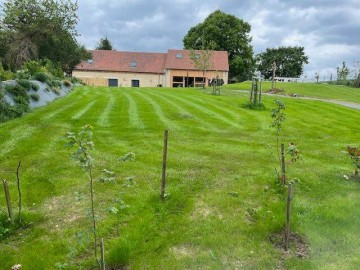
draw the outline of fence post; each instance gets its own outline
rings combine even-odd
[[[164,141],[163,154],[162,171],[162,175],[161,192],[161,197],[163,200],[165,196],[166,178],[167,153],[168,133],[168,130],[165,130],[164,133]]]
[[[285,148],[283,142],[281,145],[281,177],[280,175],[281,179],[281,182],[284,186],[286,181],[285,164]]]
[[[286,217],[286,223],[285,240],[285,251],[287,251],[289,250],[289,246],[290,228],[290,221],[291,213],[292,195],[292,184],[288,184],[288,193],[287,200]]]
[[[13,222],[12,208],[11,203],[9,190],[7,181],[5,180],[3,180],[3,183],[5,195],[8,211],[8,215],[11,222]]]
[[[104,242],[102,237],[101,240],[101,247],[100,245],[101,251],[101,269],[104,270],[106,269],[105,261],[105,257]]]

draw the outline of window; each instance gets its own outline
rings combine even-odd
[[[118,79],[108,79],[108,86],[113,87],[118,87]]]
[[[134,87],[140,87],[140,81],[138,80],[132,80],[131,82],[131,86]]]
[[[130,63],[130,67],[137,67],[137,61],[133,61]]]
[[[181,53],[177,53],[176,56],[176,58],[181,59],[183,58],[183,54]]]
[[[93,59],[87,59],[87,63],[91,64],[95,61]]]

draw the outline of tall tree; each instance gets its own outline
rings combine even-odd
[[[113,50],[113,47],[111,43],[107,37],[103,38],[101,38],[95,49],[98,50]]]
[[[304,64],[308,64],[308,56],[305,55],[304,51],[304,47],[280,47],[278,48],[267,48],[265,52],[261,53],[256,56],[257,64],[257,68],[261,73],[267,79],[271,78],[273,74],[273,64],[275,61],[276,65],[275,76],[282,77],[299,77],[303,72],[303,68]]]
[[[75,28],[78,21],[77,12],[78,7],[77,1],[73,2],[69,0],[8,0],[2,5],[1,24],[0,46],[5,50],[4,56],[7,66],[13,69],[20,68],[25,61],[35,59],[41,59],[46,58],[54,62],[58,62],[63,66],[65,65],[59,55],[66,56],[73,55],[74,51],[80,53],[79,47],[81,47],[76,40],[77,32]],[[71,50],[67,50],[69,43],[72,43]]]
[[[206,49],[223,50],[228,52],[229,58],[229,77],[242,81],[251,78],[254,68],[254,64],[253,49],[250,43],[252,38],[249,35],[251,28],[250,24],[232,15],[231,15],[218,10],[209,15],[203,22],[191,28],[190,29],[183,39],[184,48],[196,50]],[[213,48],[210,47],[214,44]]]

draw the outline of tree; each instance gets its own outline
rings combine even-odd
[[[275,76],[282,77],[300,77],[303,72],[303,68],[304,64],[308,64],[308,56],[305,55],[304,51],[304,47],[299,47],[287,47],[271,48],[267,48],[265,52],[261,53],[256,56],[257,68],[266,79],[268,79],[272,77],[273,70],[272,66],[275,61],[276,63],[276,67]]]
[[[320,76],[319,72],[315,72],[315,78],[318,84]]]
[[[342,67],[337,67],[337,81],[341,83],[345,83],[349,74],[350,74],[350,69],[346,66],[346,62],[344,61],[343,60]]]
[[[190,50],[190,58],[194,64],[195,68],[202,71],[203,73],[203,88],[205,88],[205,76],[207,71],[212,68],[213,64],[212,59],[213,51],[208,49],[202,49],[204,50],[200,50],[194,51],[196,50]]]
[[[217,10],[209,15],[203,22],[191,28],[190,29],[183,39],[184,48],[196,50],[206,49],[223,50],[228,52],[229,58],[229,77],[241,81],[251,78],[254,68],[253,48],[250,44],[251,38],[249,35],[251,28],[250,24],[232,15],[227,14],[219,10]],[[213,43],[213,49],[211,47]]]
[[[36,59],[42,59],[46,58],[56,63],[60,63],[61,66],[66,66],[63,62],[63,57],[68,58],[74,55],[74,52],[82,52],[79,45],[76,40],[77,32],[75,28],[78,21],[77,12],[78,6],[76,0],[74,3],[69,0],[8,0],[2,6],[3,11],[1,15],[0,46],[4,51],[4,57],[6,66],[14,70],[20,68],[25,61]],[[72,50],[68,50],[69,46]],[[81,57],[81,53],[77,58]]]
[[[101,38],[95,49],[96,50],[113,50],[112,44],[111,43],[106,36],[105,38]]]

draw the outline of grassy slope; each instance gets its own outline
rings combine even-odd
[[[346,86],[325,84],[307,83],[296,83],[276,82],[276,88],[284,89],[286,94],[298,94],[301,96],[320,98],[327,99],[333,99],[360,103],[360,89]],[[251,82],[244,82],[242,83],[232,84],[226,85],[222,88],[229,90],[251,90]],[[266,91],[271,88],[271,82],[263,82],[262,86],[264,91]]]
[[[68,96],[19,119],[0,125],[0,176],[9,180],[14,203],[16,198],[14,173],[18,160],[22,160],[21,176],[27,219],[33,221],[32,225],[0,243],[0,269],[8,269],[15,263],[23,263],[23,269],[54,269],[55,262],[70,263],[72,269],[92,265],[91,246],[82,235],[86,235],[90,224],[85,212],[88,207],[86,177],[70,159],[70,150],[65,148],[61,136],[62,132],[79,130],[81,126],[89,123],[93,125],[96,150],[93,154],[98,171],[106,167],[116,172],[118,184],[96,183],[96,198],[99,221],[99,235],[105,238],[108,263],[120,264],[124,260],[133,269],[236,269],[276,269],[283,254],[270,243],[268,236],[283,229],[284,198],[274,180],[275,156],[275,133],[270,127],[270,109],[274,107],[272,97],[264,97],[267,111],[251,111],[240,107],[248,98],[247,94],[233,92],[229,95],[213,96],[202,90],[182,89],[160,89],[98,88],[84,87],[77,89]],[[301,182],[295,186],[293,229],[308,239],[312,257],[305,261],[292,256],[285,260],[285,266],[294,269],[356,269],[359,264],[360,241],[358,237],[360,196],[358,183],[343,179],[343,174],[352,171],[350,160],[342,152],[347,145],[358,145],[358,138],[355,128],[358,118],[358,111],[320,102],[285,99],[287,120],[283,131],[285,143],[296,142],[305,158],[289,168],[289,177],[299,178]],[[169,128],[168,185],[169,197],[162,204],[159,199],[162,149],[162,136],[164,128]],[[132,150],[136,155],[136,162],[120,163],[117,158]],[[110,206],[121,208],[122,201],[130,206],[113,215],[104,210]],[[135,185],[127,188],[125,177],[134,176]],[[5,205],[0,203],[0,213],[5,213]],[[0,194],[0,201],[4,202],[3,194]]]

